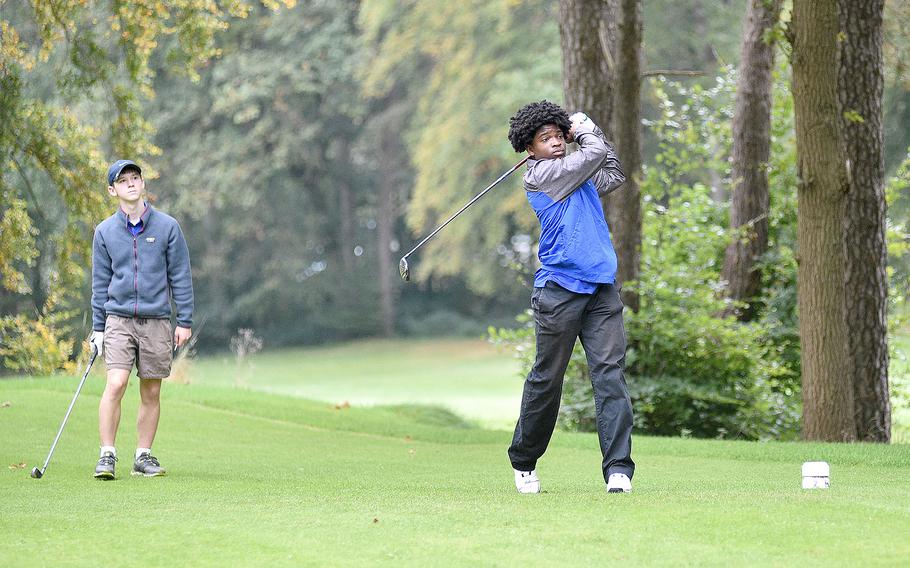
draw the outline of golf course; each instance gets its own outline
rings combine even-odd
[[[28,477],[32,466],[40,466],[80,377],[67,376],[0,379],[0,454],[6,467],[0,473],[4,565],[95,565],[141,562],[148,565],[589,565],[609,561],[628,565],[900,565],[910,556],[910,444],[758,443],[635,436],[637,470],[632,494],[606,494],[596,435],[558,432],[538,468],[543,493],[519,496],[505,452],[512,434],[492,410],[520,397],[521,380],[510,355],[477,340],[378,341],[296,351],[265,352],[240,363],[218,356],[194,360],[188,370],[189,384],[163,385],[161,426],[154,447],[169,475],[159,478],[130,477],[130,452],[134,442],[138,390],[134,379],[124,400],[116,481],[99,481],[92,478],[97,442],[97,406],[104,382],[95,368],[81,394],[43,479]],[[831,466],[831,489],[802,491],[800,467],[805,460],[827,460]],[[468,409],[457,414],[442,405]]]

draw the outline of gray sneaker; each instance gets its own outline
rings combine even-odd
[[[99,459],[95,469],[94,478],[107,480],[115,478],[115,462],[118,461],[114,454],[111,452],[104,452]]]
[[[157,459],[149,453],[141,453],[134,463],[131,475],[142,475],[146,477],[162,476],[166,474],[166,470],[161,467]]]

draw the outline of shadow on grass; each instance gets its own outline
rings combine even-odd
[[[397,416],[402,418],[406,418],[418,423],[430,426],[460,429],[476,429],[478,426],[446,408],[440,406],[428,405],[403,404],[399,405],[380,406],[376,407],[392,413]]]

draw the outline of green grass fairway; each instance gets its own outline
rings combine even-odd
[[[124,404],[117,481],[99,482],[90,477],[97,453],[97,404],[103,381],[89,380],[44,479],[34,481],[27,472],[42,462],[77,383],[76,378],[0,381],[0,497],[0,557],[4,565],[301,566],[352,565],[425,566],[622,565],[898,566],[910,557],[910,446],[841,445],[727,442],[636,437],[635,491],[628,495],[606,495],[600,473],[596,436],[557,432],[539,468],[545,494],[524,497],[515,493],[505,452],[510,433],[470,428],[446,412],[417,408],[346,408],[280,395],[197,385],[165,385],[162,422],[155,449],[170,475],[154,479],[128,477],[138,391],[131,385]],[[820,459],[832,463],[831,490],[801,491],[800,463]]]
[[[347,401],[353,405],[424,404],[441,404],[462,416],[488,426],[511,428],[517,418],[523,380],[518,373],[518,364],[512,354],[483,341],[452,339],[448,340],[382,340],[357,342],[325,347],[290,349],[259,353],[240,364],[230,354],[220,357],[204,357],[193,361],[190,376],[193,384],[240,386],[252,390],[293,395],[299,397],[336,403]]]

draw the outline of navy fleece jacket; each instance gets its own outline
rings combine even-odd
[[[142,217],[142,230],[135,237],[127,226],[128,216],[120,209],[97,226],[94,233],[92,263],[92,299],[93,331],[104,331],[106,315],[112,314],[127,317],[140,317],[165,320],[171,316],[171,297],[175,303],[177,326],[192,328],[194,300],[188,247],[178,223],[175,219],[147,205]]]

